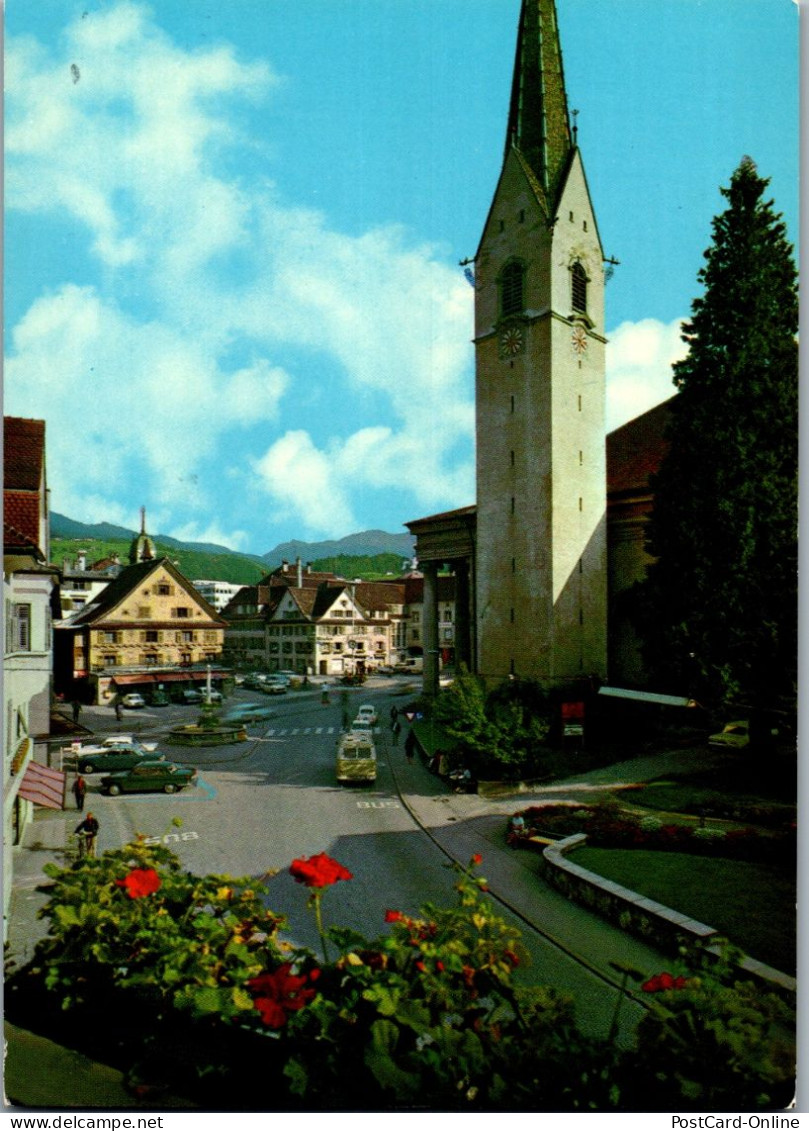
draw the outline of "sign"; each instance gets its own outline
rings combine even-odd
[[[585,711],[585,705],[583,701],[569,701],[561,703],[561,712],[562,718],[566,723],[584,719]]]

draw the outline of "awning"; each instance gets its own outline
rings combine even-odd
[[[191,671],[153,672],[136,674],[118,675],[112,677],[112,682],[118,687],[138,686],[158,684],[168,682],[205,682],[207,678],[207,672],[195,670]],[[211,679],[220,679],[226,676],[227,672],[211,670]]]
[[[601,696],[618,698],[667,706],[686,707],[698,707],[699,705],[696,700],[687,698],[657,693],[612,687],[602,686],[597,693]]]
[[[18,792],[19,796],[47,808],[60,810],[64,808],[65,786],[66,775],[62,772],[42,765],[32,761],[26,769]]]

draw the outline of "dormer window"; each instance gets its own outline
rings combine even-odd
[[[572,308],[575,312],[587,314],[587,286],[588,282],[587,275],[580,261],[576,261],[571,268],[571,286]]]
[[[523,312],[524,307],[524,267],[520,262],[512,261],[507,264],[501,275],[501,313],[503,317]]]

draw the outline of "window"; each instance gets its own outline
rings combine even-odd
[[[587,275],[581,263],[576,260],[571,269],[571,280],[572,306],[573,310],[582,313],[587,313]]]
[[[119,633],[116,631],[105,631],[101,633],[101,640],[103,643],[112,644],[119,642]]]
[[[167,583],[158,583],[155,588],[158,595],[163,596],[171,595],[173,591],[173,586]]]
[[[520,313],[524,310],[524,269],[522,264],[512,261],[505,266],[501,278],[501,312],[503,316]]]
[[[10,602],[8,607],[6,650],[10,652],[31,652],[31,605]]]
[[[143,633],[143,640],[148,643],[159,643],[160,635],[157,630],[145,630]]]
[[[187,607],[178,607],[173,610],[173,615],[178,618],[189,618],[191,615],[191,610]]]
[[[106,654],[102,656],[102,660],[105,667],[113,667],[117,665],[118,660],[116,655],[112,654]]]

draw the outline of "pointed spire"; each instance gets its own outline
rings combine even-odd
[[[562,59],[554,0],[522,0],[520,20],[510,106],[506,154],[511,146],[519,150],[543,188],[549,207],[553,208],[561,177],[573,147],[565,89]]]

